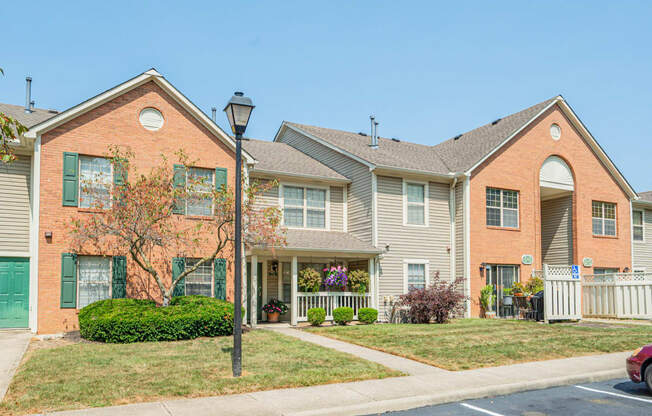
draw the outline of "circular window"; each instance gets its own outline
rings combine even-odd
[[[550,132],[551,136],[554,140],[559,140],[561,136],[561,130],[560,126],[556,124],[552,124],[550,128]]]
[[[163,116],[160,111],[154,108],[149,107],[144,109],[140,112],[139,120],[141,124],[145,129],[153,131],[159,130],[163,126],[164,120]]]

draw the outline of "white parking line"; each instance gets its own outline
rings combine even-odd
[[[576,385],[575,387],[585,390],[593,392],[605,394],[614,396],[643,402],[650,403],[652,404],[652,400],[648,399],[639,398],[634,396],[620,394],[607,391],[604,391],[590,388],[582,386]]]
[[[504,416],[504,415],[497,413],[484,409],[468,404],[464,403],[460,403],[460,405],[473,410],[489,415],[494,416]]]

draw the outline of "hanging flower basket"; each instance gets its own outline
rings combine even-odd
[[[323,269],[323,271],[327,273],[326,278],[324,281],[325,286],[329,288],[334,288],[345,289],[348,283],[347,269],[346,267],[338,266],[337,267],[331,266],[332,267]]]

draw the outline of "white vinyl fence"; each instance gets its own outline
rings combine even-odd
[[[543,264],[544,294],[544,321],[548,322],[552,320],[580,320],[582,317],[582,283],[578,276],[572,276],[572,266],[562,265],[551,265]]]
[[[652,273],[612,273],[614,274],[589,275],[583,276],[583,312],[585,317],[639,318],[652,319]]]
[[[357,320],[358,309],[371,306],[371,296],[369,293],[361,294],[350,292],[318,292],[314,293],[304,292],[297,292],[297,322],[307,321],[307,309],[320,307],[326,311],[326,320],[333,320],[332,313],[335,308],[342,307],[352,307],[354,314],[354,320]]]

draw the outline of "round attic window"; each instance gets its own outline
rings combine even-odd
[[[550,128],[550,134],[553,140],[559,140],[561,136],[561,130],[560,126],[554,123],[553,123]]]
[[[160,111],[154,108],[149,107],[144,109],[140,112],[139,119],[140,123],[145,129],[153,131],[159,130],[163,126],[164,122],[164,118]]]

